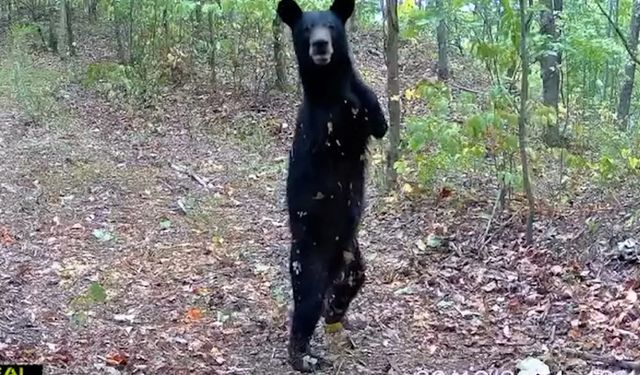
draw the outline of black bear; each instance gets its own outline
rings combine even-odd
[[[357,239],[357,232],[362,213],[367,147],[370,135],[380,139],[386,134],[388,126],[375,93],[358,77],[350,57],[345,24],[354,11],[354,0],[335,0],[328,11],[303,12],[294,0],[280,0],[277,10],[278,16],[291,28],[304,97],[297,116],[294,140],[290,152],[286,192],[292,241],[289,267],[294,298],[294,309],[288,349],[291,366],[298,371],[310,372],[327,362],[309,352],[310,339],[321,316],[329,327],[341,327],[346,310],[365,281],[364,266]]]

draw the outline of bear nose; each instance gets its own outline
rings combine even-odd
[[[325,54],[328,48],[329,43],[328,41],[323,39],[318,39],[320,40],[314,40],[312,43],[314,50],[317,54]]]

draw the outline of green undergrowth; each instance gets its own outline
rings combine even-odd
[[[446,85],[424,81],[404,93],[406,101],[421,101],[427,105],[430,113],[426,116],[412,116],[404,119],[405,126],[401,144],[402,156],[395,166],[404,181],[425,188],[439,189],[444,186],[465,189],[471,180],[493,180],[496,186],[509,190],[522,190],[522,173],[518,144],[518,107],[509,93],[496,86],[486,95],[465,94],[454,96]],[[588,185],[604,190],[617,188],[640,179],[640,128],[624,131],[618,128],[613,114],[603,109],[595,109],[589,113],[590,117],[576,118],[561,127],[566,143],[565,147],[548,147],[542,139],[547,124],[556,122],[556,118],[549,109],[532,100],[527,121],[528,142],[527,148],[533,184],[554,186],[553,191],[542,191],[542,197],[550,197],[560,190],[565,197],[571,196],[570,187],[579,188]]]
[[[81,82],[85,88],[93,89],[102,94],[111,100],[115,99],[128,101],[134,104],[142,104],[151,100],[158,95],[160,89],[165,82],[151,70],[143,69],[139,67],[126,65],[111,61],[102,61],[89,64],[83,77]]]
[[[65,114],[64,109],[57,100],[60,94],[60,90],[68,83],[69,78],[67,74],[40,62],[37,57],[36,51],[42,42],[37,29],[33,26],[26,24],[16,24],[10,29],[8,41],[8,51],[0,63],[0,97],[16,106],[30,121],[39,125],[52,125]]]

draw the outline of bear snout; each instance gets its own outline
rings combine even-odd
[[[331,36],[331,33],[328,27],[316,27],[311,31],[309,46],[310,44],[309,54],[315,64],[320,65],[325,65],[330,63],[333,52],[333,48]]]

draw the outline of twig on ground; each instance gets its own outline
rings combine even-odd
[[[586,231],[587,227],[585,226],[577,233],[570,239],[573,241],[574,241],[581,237]]]
[[[491,241],[495,235],[501,231],[508,225],[516,218],[518,213],[514,213],[510,218],[501,224],[499,228],[490,235],[484,242],[481,247],[482,251]]]
[[[496,200],[495,200],[491,215],[488,222],[485,230],[482,237],[481,237],[479,242],[483,243],[485,239],[486,239],[491,227],[494,218],[497,211],[497,208],[500,202],[500,192],[497,193]]]
[[[246,368],[230,367],[229,370],[216,370],[216,374],[224,375],[227,374],[234,374],[240,372],[249,372],[255,369],[253,368]]]
[[[619,368],[625,370],[632,370],[630,371],[640,370],[640,361],[622,360],[617,359],[612,357],[580,352],[573,350],[567,350],[567,353],[571,354],[572,356],[579,357],[588,361],[599,362],[611,367]]]
[[[202,177],[193,172],[186,167],[181,165],[177,165],[172,163],[171,165],[170,163],[171,168],[179,172],[187,175],[204,187],[207,190],[209,190],[208,184],[206,180]]]
[[[552,327],[549,342],[551,344],[555,341],[556,331],[557,328],[555,324]]]
[[[469,88],[454,84],[451,85],[451,86],[460,90],[465,91],[471,93],[478,94],[478,95],[482,94],[482,92],[474,89]]]
[[[547,318],[551,308],[552,303],[551,301],[547,301],[547,303],[542,314],[541,315],[538,320],[538,322],[543,322]]]
[[[497,209],[500,203],[501,191],[499,191],[496,197],[492,211],[491,215],[488,222],[484,232],[482,236],[479,240],[480,245],[479,249],[481,253],[486,246],[493,236],[493,235],[488,237],[491,226],[497,211]]]

